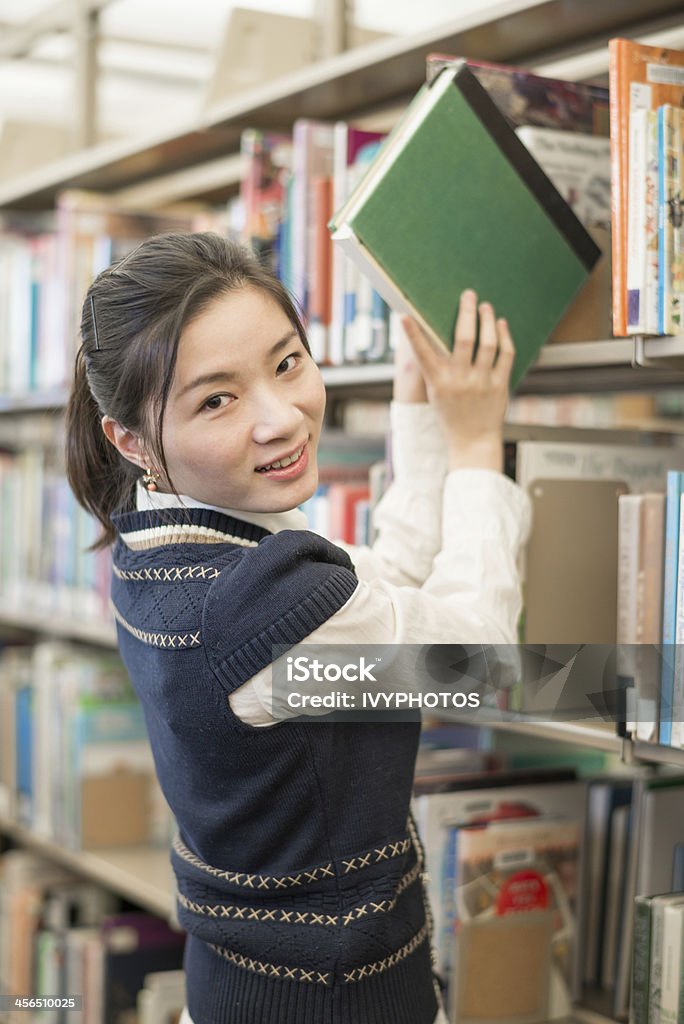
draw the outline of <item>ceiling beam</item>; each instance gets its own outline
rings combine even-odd
[[[43,36],[72,30],[74,21],[74,0],[57,0],[51,5],[30,18],[23,24],[4,29],[0,41],[0,60],[10,60],[28,55],[33,47]],[[107,6],[113,0],[82,0],[82,10],[96,14]]]

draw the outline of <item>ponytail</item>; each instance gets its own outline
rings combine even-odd
[[[101,425],[102,414],[89,386],[85,354],[82,348],[77,352],[74,379],[66,410],[66,469],[68,481],[80,505],[93,514],[103,526],[103,533],[89,550],[94,550],[108,546],[116,538],[110,515],[131,503],[136,473],[133,464],[124,459],[106,437]]]

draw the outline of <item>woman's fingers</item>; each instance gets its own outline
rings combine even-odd
[[[444,360],[444,353],[438,350],[437,345],[428,337],[415,320],[409,317],[403,317],[402,323],[425,380],[428,381],[438,373],[439,365]]]
[[[454,335],[453,362],[460,367],[464,368],[471,364],[473,356],[473,350],[477,333],[477,294],[471,289],[467,289],[461,294]]]
[[[478,369],[491,370],[495,362],[498,345],[497,328],[494,310],[491,304],[487,302],[482,302],[479,307],[480,318],[479,343],[475,360],[475,365]]]
[[[496,328],[498,340],[498,356],[492,374],[497,383],[508,385],[509,380],[515,357],[515,347],[510,332],[507,320],[504,318],[499,318],[496,322]]]

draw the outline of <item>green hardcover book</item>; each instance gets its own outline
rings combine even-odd
[[[632,979],[631,984],[632,992],[631,999],[633,1024],[648,1024],[650,972],[651,910],[652,896],[643,895],[635,897]]]
[[[422,86],[357,187],[330,223],[334,241],[359,265],[391,307],[415,317],[430,334],[451,348],[459,294],[468,286],[494,305],[497,315],[508,318],[517,353],[510,386],[514,390],[601,255],[599,249],[464,62],[445,69],[429,85]]]

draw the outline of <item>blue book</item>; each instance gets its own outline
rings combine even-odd
[[[25,685],[17,689],[15,701],[16,782],[17,816],[20,823],[28,826],[32,825],[33,797],[33,697],[31,685]]]
[[[442,977],[448,989],[451,966],[454,961],[454,947],[456,939],[456,923],[457,919],[456,896],[456,890],[458,882],[457,871],[457,856],[459,825],[454,825],[445,829],[442,880],[442,900],[443,914],[441,935],[435,937],[438,941],[438,964],[441,969]]]
[[[672,729],[672,710],[674,685],[678,576],[678,562],[681,498],[684,491],[684,472],[672,470],[667,472],[664,552],[664,559],[662,651],[659,742],[664,745],[671,745]]]

